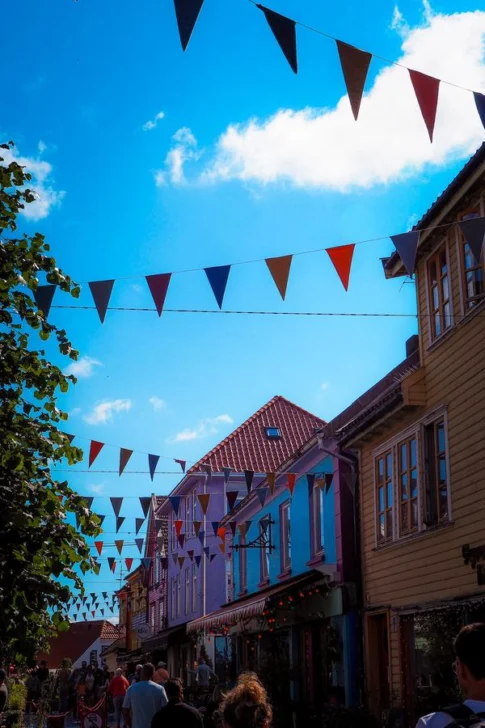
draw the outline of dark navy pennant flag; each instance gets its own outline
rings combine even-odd
[[[120,512],[121,507],[123,502],[123,498],[121,497],[111,497],[110,500],[114,512],[116,517],[118,517]]]
[[[141,559],[141,562],[143,566],[146,570],[149,570],[151,566],[151,558],[149,557],[145,557]]]
[[[409,276],[412,276],[415,270],[417,248],[419,243],[420,231],[418,230],[396,235],[390,237],[398,253]]]
[[[271,29],[276,39],[290,66],[295,74],[298,72],[297,54],[295,21],[294,21],[257,3],[257,7],[262,10]]]
[[[198,536],[199,540],[203,546],[205,539],[205,532],[204,530],[200,530]]]
[[[33,296],[35,303],[37,307],[43,314],[45,319],[48,317],[52,303],[53,297],[56,289],[56,285],[41,285],[33,292]]]
[[[96,281],[88,283],[101,323],[104,323],[105,317],[115,280]]]
[[[160,458],[160,456],[152,454],[148,454],[148,460],[150,476],[151,480],[153,481],[154,476],[158,462]]]
[[[226,495],[229,511],[233,509],[238,496],[238,491],[231,491],[226,493]]]
[[[223,301],[231,265],[220,266],[207,268],[204,269],[220,310],[222,307]]]
[[[485,95],[478,92],[474,92],[474,98],[475,102],[478,113],[483,126],[485,127]]]
[[[136,535],[138,534],[143,524],[145,519],[143,518],[136,518],[135,521]]]
[[[175,514],[178,515],[180,506],[181,498],[181,496],[169,496],[169,501]]]
[[[250,493],[253,479],[254,475],[254,471],[250,470],[245,470],[244,472],[248,494]]]
[[[177,23],[183,51],[186,50],[199,15],[204,0],[174,0]]]
[[[125,517],[117,517],[116,520],[116,532],[117,534],[122,525],[125,519]]]
[[[202,558],[201,555],[196,555],[195,558],[195,560],[197,567],[200,567],[201,559]]]
[[[146,517],[148,513],[150,507],[151,499],[150,497],[140,497],[139,500],[140,500],[140,504],[142,508],[145,517]]]
[[[219,521],[213,521],[211,524],[213,528],[214,532],[214,535],[217,535],[217,533],[220,523],[219,525]]]
[[[306,478],[307,476],[307,480],[308,486],[309,491],[312,491],[314,486],[315,478],[315,473],[307,473]]]
[[[484,242],[485,234],[485,217],[475,217],[459,222],[458,224],[461,231],[472,252],[475,259],[478,265],[481,258],[481,254]]]
[[[136,540],[135,538],[135,543],[139,551],[139,553],[142,553],[143,546],[144,540],[143,538],[137,538]]]
[[[263,487],[265,488],[258,488],[254,491],[257,495],[259,499],[261,507],[263,507],[265,502],[268,491],[268,488]]]
[[[230,475],[232,471],[232,469],[228,467],[224,467],[223,470],[224,476],[224,480],[225,484],[227,484],[230,477]]]

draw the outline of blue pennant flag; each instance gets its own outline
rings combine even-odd
[[[178,515],[181,500],[181,496],[169,496],[169,501],[176,515]]]
[[[223,300],[231,266],[229,264],[224,266],[212,267],[204,269],[220,310],[222,308]]]
[[[154,476],[157,465],[160,458],[160,456],[156,455],[150,454],[149,453],[148,458],[150,477],[153,482],[153,480]]]

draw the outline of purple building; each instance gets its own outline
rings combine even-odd
[[[270,473],[276,472],[296,451],[314,435],[316,429],[324,426],[324,421],[280,396],[276,396],[254,414],[193,466],[174,489],[167,500],[156,511],[157,522],[164,521],[168,524],[167,575],[167,629],[163,639],[167,654],[168,669],[171,675],[179,675],[190,684],[190,675],[186,670],[199,656],[198,650],[203,643],[210,658],[214,659],[214,641],[206,633],[188,638],[185,627],[187,623],[216,610],[234,598],[232,591],[232,554],[227,548],[223,530],[218,533],[219,525],[229,509],[239,502]]]

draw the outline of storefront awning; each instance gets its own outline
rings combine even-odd
[[[187,634],[216,628],[223,625],[230,626],[235,626],[238,622],[256,617],[261,616],[269,599],[282,592],[288,589],[306,582],[313,581],[317,578],[321,578],[321,574],[310,573],[290,579],[279,585],[272,587],[253,595],[235,601],[222,608],[200,618],[192,621],[187,624]]]
[[[157,634],[142,642],[142,649],[146,651],[157,649],[163,650],[167,648],[169,645],[185,641],[186,634],[185,625],[184,625],[164,630],[164,631]]]

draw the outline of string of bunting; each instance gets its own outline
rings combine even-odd
[[[293,256],[326,251],[336,271],[345,290],[348,291],[353,258],[356,242],[339,246],[263,259],[283,301],[285,300]],[[485,217],[477,217],[455,223],[451,223],[432,228],[458,226],[477,261],[479,262],[485,234]],[[415,270],[417,249],[422,229],[389,236],[402,260],[408,274],[412,276]],[[217,303],[219,310],[222,310],[223,303],[230,272],[232,266],[246,264],[260,261],[248,261],[232,264],[203,268]],[[115,279],[100,281],[92,281],[88,283],[100,321],[104,323],[114,285]],[[154,302],[158,315],[162,314],[171,278],[174,273],[163,273],[144,276]],[[51,308],[56,287],[52,284],[38,286],[33,293],[34,303],[47,319]],[[131,451],[127,451],[123,470],[131,455]],[[386,238],[375,238],[379,240]]]
[[[385,62],[402,68],[408,72],[411,84],[431,142],[432,144],[438,103],[440,84],[443,83],[473,94],[476,107],[481,123],[485,128],[485,95],[481,93],[407,67],[402,64],[353,46],[329,34],[280,14],[252,0],[249,0],[262,12],[275,39],[293,72],[298,73],[297,37],[296,30],[297,25],[323,36],[335,42],[352,113],[357,122],[370,64],[373,57]],[[186,50],[204,0],[174,0],[176,16],[182,48]]]

